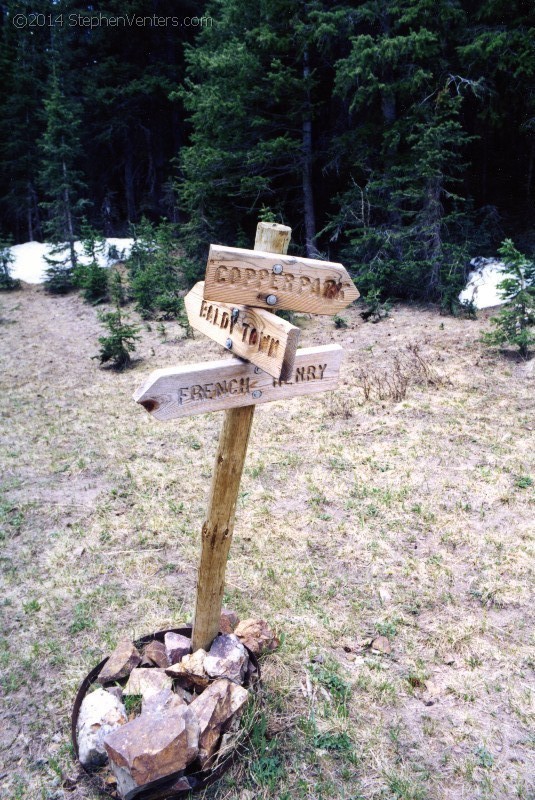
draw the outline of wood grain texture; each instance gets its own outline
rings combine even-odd
[[[282,254],[286,254],[291,238],[291,228],[287,226],[275,223],[265,222],[260,222],[257,226],[254,249],[256,251],[264,251],[269,253]]]
[[[343,349],[338,344],[298,349],[292,373],[288,382],[278,380],[253,365],[234,358],[158,370],[154,371],[134,395],[134,399],[158,420],[167,421],[197,414],[256,404],[260,404],[335,389],[338,382]]]
[[[226,411],[215,462],[207,517],[202,530],[202,550],[198,578],[192,644],[194,651],[200,648],[208,650],[218,631],[223,598],[226,564],[232,537],[237,496],[253,419],[255,406],[249,405]],[[255,250],[269,249],[275,251],[286,252],[291,234],[291,229],[279,225],[259,223],[255,240]]]
[[[233,355],[246,359],[274,377],[285,380],[291,375],[300,333],[299,328],[267,311],[241,305],[206,301],[203,296],[204,284],[199,281],[184,299],[190,325],[231,351]],[[226,346],[230,340],[232,347]]]
[[[272,254],[243,249],[211,245],[208,260],[204,288],[204,298],[208,301],[231,302],[259,308],[284,309],[317,314],[332,315],[337,314],[359,297],[359,293],[343,265],[324,261]],[[267,297],[276,298],[275,304],[267,303]]]
[[[219,631],[219,622],[222,605],[227,560],[232,538],[237,497],[250,433],[254,407],[248,406],[230,411],[225,416],[218,447],[211,487],[207,518],[202,528],[202,549],[198,574],[196,604],[192,642],[193,652],[200,648],[208,650],[211,643]]]

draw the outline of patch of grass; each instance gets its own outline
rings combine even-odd
[[[286,771],[283,760],[278,750],[277,741],[268,737],[268,721],[264,712],[259,712],[249,731],[249,740],[252,751],[249,772],[254,783],[263,790],[274,792],[285,777]]]
[[[38,600],[34,598],[26,603],[23,604],[23,609],[25,614],[33,614],[38,612],[41,610],[41,606]]]
[[[124,695],[123,701],[127,714],[135,713],[136,715],[141,713],[142,703],[142,695]]]
[[[494,763],[494,757],[490,751],[483,745],[480,745],[476,750],[476,755],[478,759],[480,767],[489,768],[493,767]]]
[[[534,484],[532,477],[528,475],[521,475],[516,478],[514,483],[517,488],[524,489],[532,487]]]
[[[69,632],[72,634],[76,634],[85,630],[90,630],[95,627],[95,623],[87,603],[81,602],[75,605],[73,616],[73,619],[69,628]]]
[[[309,671],[311,676],[324,690],[327,694],[327,698],[332,705],[334,712],[341,717],[348,717],[348,705],[351,693],[351,688],[348,682],[341,677],[339,665],[334,660],[330,659],[321,664],[313,663],[306,666]]]

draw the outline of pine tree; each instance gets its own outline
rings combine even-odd
[[[4,291],[8,290],[12,290],[20,288],[20,281],[12,277],[11,272],[11,266],[14,260],[13,256],[10,249],[12,240],[0,238],[0,290]]]
[[[181,292],[184,288],[184,281],[182,273],[182,260],[177,251],[176,226],[163,220],[157,227],[144,218],[138,226],[133,226],[135,241],[127,265],[130,276],[130,292],[136,304],[136,310],[145,318],[153,318],[159,314],[166,318],[176,318],[181,312]]]
[[[27,0],[7,0],[3,5],[5,18],[0,30],[0,73],[2,77],[0,92],[0,201],[3,217],[17,241],[30,241],[42,239],[42,233],[36,170],[39,160],[38,140],[43,130],[43,121],[40,114],[46,75],[46,53],[42,35],[29,28],[18,29],[11,23],[14,13],[36,13],[47,10],[45,0],[36,0],[30,4]]]
[[[108,270],[99,263],[104,254],[106,246],[105,240],[85,219],[81,226],[82,246],[84,258],[89,259],[89,263],[78,263],[73,273],[73,282],[75,286],[81,289],[84,299],[91,303],[100,303],[106,300],[108,296]]]
[[[43,227],[50,240],[57,245],[56,252],[60,253],[64,250],[68,250],[68,258],[56,262],[59,270],[63,265],[67,271],[75,268],[77,261],[75,249],[76,231],[80,214],[87,203],[82,197],[84,186],[79,168],[81,153],[81,146],[79,137],[80,117],[80,109],[76,101],[66,95],[62,87],[58,73],[59,69],[54,62],[44,101],[44,115],[46,127],[40,142],[42,156],[39,178],[42,190],[46,198],[40,205],[48,215]]]
[[[332,36],[333,18],[327,10],[331,4],[318,1],[277,0],[259,5],[251,0],[216,0],[207,11],[218,24],[201,32],[195,46],[186,49],[187,77],[184,89],[175,95],[183,98],[192,125],[191,144],[181,151],[179,193],[188,217],[185,242],[189,254],[199,255],[199,244],[208,241],[249,242],[261,206],[269,208],[280,222],[291,209],[295,237],[302,242],[308,256],[317,254],[316,219],[319,203],[325,204],[324,194],[317,195],[317,177],[321,172],[327,152],[325,134],[335,119],[331,113],[332,79],[331,53],[323,40]]]
[[[136,349],[135,342],[140,339],[138,327],[133,325],[122,316],[121,310],[118,306],[114,311],[100,312],[99,319],[108,330],[108,335],[99,337],[100,349],[99,355],[94,357],[99,359],[101,364],[110,362],[115,367],[121,371],[131,364],[131,355]]]
[[[530,347],[535,344],[535,262],[530,260],[517,250],[512,240],[507,238],[498,251],[504,262],[503,272],[505,277],[498,287],[502,299],[506,301],[506,305],[496,317],[490,318],[497,330],[483,335],[484,341],[491,345],[511,344],[517,346],[522,357],[527,359]]]
[[[462,282],[465,256],[462,250],[464,229],[461,223],[462,200],[456,187],[461,161],[460,154],[469,141],[460,119],[461,100],[464,89],[477,88],[474,83],[455,75],[454,55],[449,44],[463,25],[464,15],[459,2],[420,0],[371,0],[358,6],[356,31],[351,40],[351,53],[336,64],[336,91],[346,102],[353,122],[351,131],[342,135],[351,181],[349,189],[338,198],[339,211],[328,228],[333,239],[349,240],[342,253],[353,264],[363,291],[377,289],[394,295],[439,297],[453,274],[458,282]]]

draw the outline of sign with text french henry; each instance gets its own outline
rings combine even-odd
[[[158,420],[164,421],[196,414],[270,402],[334,389],[338,381],[343,349],[337,344],[299,349],[297,353],[289,381],[277,380],[252,364],[233,358],[154,371],[134,395],[134,399]]]
[[[203,295],[204,283],[199,281],[184,299],[186,309],[190,325],[223,346],[234,355],[246,359],[274,377],[286,380],[291,375],[300,332],[299,328],[265,310],[245,307],[236,303],[226,304],[205,300]]]
[[[204,296],[206,300],[238,303],[259,308],[284,309],[316,314],[335,315],[360,296],[351,278],[342,264],[244,249],[211,245],[205,279]]]

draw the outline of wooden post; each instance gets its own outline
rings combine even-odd
[[[213,640],[218,633],[224,588],[226,565],[232,538],[237,498],[253,419],[255,405],[226,410],[215,461],[206,520],[202,528],[202,549],[198,577],[192,644],[193,651],[201,648],[208,650]],[[291,235],[290,227],[271,223],[260,222],[257,229],[254,249],[281,254],[286,254]]]

